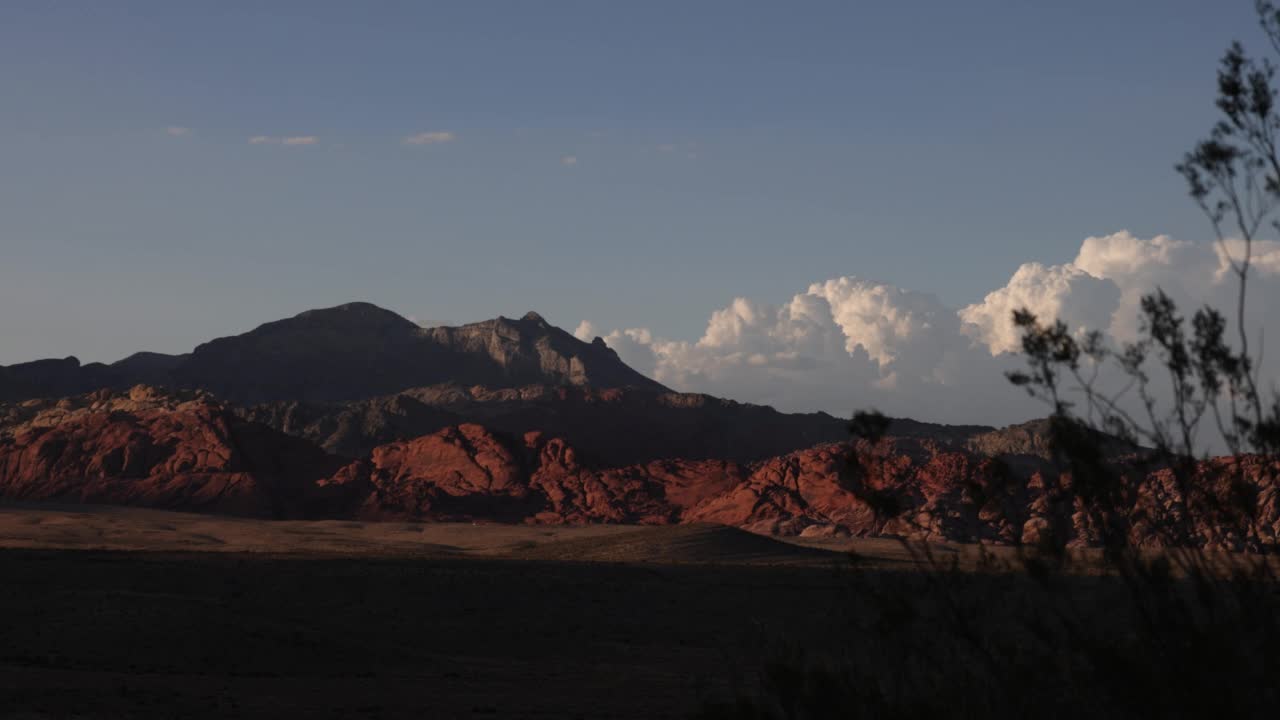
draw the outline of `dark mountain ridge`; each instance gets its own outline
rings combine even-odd
[[[188,354],[137,353],[113,364],[82,364],[75,358],[40,360],[0,368],[0,401],[75,395],[102,388],[126,389],[140,383],[176,389],[204,389],[235,403],[246,404],[278,401],[335,402],[363,399],[446,382],[500,386],[535,384],[608,387],[635,387],[665,392],[666,388],[626,366],[602,341],[585,343],[531,312],[517,320],[503,317],[456,327],[422,328],[395,313],[368,303],[355,303],[308,311],[293,317],[264,324],[248,332],[203,343]]]
[[[746,404],[707,395],[635,388],[536,385],[502,388],[450,383],[401,391],[397,394],[343,403],[309,403],[293,401],[258,404],[239,411],[242,417],[309,440],[333,453],[354,458],[364,456],[377,446],[435,432],[448,426],[470,421],[514,436],[537,431],[563,438],[594,459],[610,464],[630,464],[662,458],[718,458],[740,462],[749,462],[824,443],[839,442],[848,438],[847,422],[825,413],[782,413],[770,407]],[[949,427],[901,422],[903,436],[932,427],[932,437],[947,436]]]

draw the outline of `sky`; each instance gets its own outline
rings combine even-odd
[[[0,312],[0,363],[74,355],[85,361],[113,361],[138,350],[184,353],[200,342],[313,308],[364,299],[429,325],[456,324],[535,310],[559,326],[610,335],[621,349],[628,328],[677,347],[729,347],[707,339],[741,299],[771,322],[798,297],[822,297],[854,354],[868,355],[880,384],[904,351],[876,350],[835,317],[851,288],[889,288],[927,296],[947,321],[1012,283],[1027,262],[1058,269],[1081,259],[1086,239],[1130,234],[1140,255],[1156,237],[1205,244],[1213,237],[1172,166],[1214,122],[1215,62],[1234,38],[1262,52],[1251,2],[712,2],[54,2],[11,0],[0,6]],[[823,402],[763,376],[728,386],[684,365],[666,376],[684,389],[713,389],[798,410]],[[992,329],[974,335],[972,310],[954,334],[990,351]],[[845,277],[844,290],[811,292]]]

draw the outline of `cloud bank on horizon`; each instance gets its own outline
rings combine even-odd
[[[1077,331],[1103,330],[1115,344],[1135,340],[1140,329],[1141,296],[1161,287],[1187,316],[1206,303],[1233,317],[1237,287],[1226,252],[1239,257],[1241,245],[1178,241],[1163,235],[1143,240],[1125,231],[1084,240],[1074,261],[1062,265],[1022,264],[1005,285],[988,293],[982,301],[959,309],[945,306],[936,296],[848,276],[813,283],[782,306],[771,306],[740,297],[711,314],[703,336],[694,342],[663,339],[648,328],[615,329],[603,334],[587,320],[574,333],[588,342],[598,334],[627,364],[678,390],[713,394],[794,411],[823,410],[844,416],[858,408],[875,407],[889,414],[939,422],[1005,424],[1045,415],[1046,408],[1009,384],[1003,372],[1021,366],[1019,335],[1010,318],[1015,308],[1027,307],[1044,320],[1059,318]],[[1250,349],[1262,348],[1261,377],[1268,382],[1280,376],[1280,363],[1265,351],[1265,339],[1280,336],[1280,318],[1268,308],[1280,304],[1280,242],[1255,241],[1249,300]]]

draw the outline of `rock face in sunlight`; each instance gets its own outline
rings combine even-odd
[[[336,471],[342,463],[306,442],[241,419],[202,393],[170,396],[141,386],[121,395],[105,391],[52,403],[30,402],[0,412],[6,423],[0,429],[0,495],[6,499],[117,504],[266,517],[296,517],[310,508],[317,481]]]
[[[357,515],[370,519],[488,520],[551,523],[609,522],[650,524],[708,522],[735,526],[765,534],[816,536],[849,535],[1006,544],[1096,545],[1099,538],[1083,513],[1069,474],[1035,456],[988,456],[970,451],[962,444],[917,437],[891,438],[874,450],[875,462],[862,462],[863,473],[850,472],[848,444],[824,445],[749,464],[720,460],[673,459],[615,467],[584,465],[565,441],[530,432],[521,441],[492,433],[479,425],[463,425],[411,441],[379,447],[370,458],[351,464],[330,482],[358,501]],[[1275,544],[1280,536],[1280,505],[1273,476],[1280,467],[1265,468],[1256,460],[1245,460],[1243,476],[1259,497],[1258,512],[1244,535],[1223,533],[1202,500],[1186,507],[1167,471],[1123,473],[1129,503],[1121,512],[1132,543],[1146,548],[1171,543],[1230,549],[1256,549]],[[1203,463],[1198,482],[1225,504],[1233,488],[1215,485],[1223,475],[1219,462]],[[1189,512],[1196,520],[1180,535],[1167,535],[1174,516]],[[874,452],[862,445],[860,454]]]
[[[628,523],[657,524],[678,523],[686,511],[744,481],[746,470],[733,462],[718,460],[668,460],[611,468],[593,468],[581,464],[574,450],[560,439],[529,432],[519,443],[506,441],[478,425],[461,425],[411,442],[379,447],[368,461],[359,461],[338,475],[339,484],[363,483],[368,497],[357,512],[366,518],[523,520],[544,523]]]
[[[549,523],[599,522],[661,524],[680,522],[686,511],[746,480],[746,469],[735,463],[717,460],[666,460],[613,468],[598,468],[581,465],[574,449],[562,440],[528,432],[519,442],[496,435],[479,425],[466,424],[404,443],[395,443],[375,449],[370,458],[353,464],[334,477],[333,483],[364,499],[356,511],[361,517],[374,518],[525,521]]]
[[[356,504],[354,512],[360,516],[376,519],[429,517],[463,519],[491,518],[495,520],[516,521],[534,513],[540,505],[534,500],[523,464],[514,450],[477,425],[461,425],[403,443],[394,443],[376,448],[369,459],[352,464],[337,474],[330,484],[342,488]]]

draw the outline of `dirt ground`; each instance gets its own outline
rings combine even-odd
[[[203,552],[338,557],[490,558],[634,562],[665,564],[741,564],[805,566],[845,564],[851,551],[866,565],[895,569],[914,565],[920,560],[897,540],[868,538],[768,538],[725,527],[604,525],[571,526],[498,524],[329,521],[271,521],[105,506],[0,503],[0,549],[101,550],[136,552]],[[937,543],[928,547],[939,556],[973,567],[981,550],[976,546]],[[1009,557],[1010,548],[986,548],[990,552]]]

